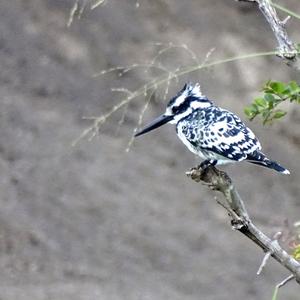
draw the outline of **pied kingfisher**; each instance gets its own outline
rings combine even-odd
[[[199,84],[185,84],[182,90],[173,98],[168,103],[165,113],[156,119],[147,126],[135,134],[135,138],[167,123],[176,124],[176,133],[189,150],[204,159],[200,166],[204,168],[210,165],[220,165],[244,160],[259,165],[272,169],[284,174],[291,174],[288,170],[281,166],[276,162],[269,159],[261,152],[261,147],[260,143],[251,130],[245,126],[241,119],[231,112],[216,106],[205,96],[201,92]]]

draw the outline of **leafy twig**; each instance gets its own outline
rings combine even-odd
[[[286,83],[281,82],[277,81],[269,81],[263,86],[262,90],[264,94],[261,96],[254,99],[253,103],[246,107],[244,111],[247,116],[251,120],[258,116],[262,116],[263,124],[272,123],[274,120],[279,119],[286,115],[286,112],[282,110],[277,108],[280,104],[286,101],[293,102],[300,104],[300,87],[297,82],[293,81]]]

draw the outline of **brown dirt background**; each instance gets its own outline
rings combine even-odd
[[[180,44],[186,43],[202,61],[211,47],[217,48],[210,60],[247,53],[274,49],[276,42],[263,17],[250,5],[232,1],[202,0],[140,0],[138,8],[133,0],[108,0],[106,4],[92,11],[87,9],[80,20],[75,19],[71,27],[67,29],[66,24],[73,0],[5,0],[0,2],[0,206],[0,299],[60,300],[99,299],[103,300],[230,299],[271,299],[273,287],[288,274],[277,262],[270,261],[262,275],[257,277],[256,272],[263,256],[262,252],[248,240],[231,230],[226,213],[214,201],[216,194],[186,178],[185,171],[198,162],[177,138],[173,126],[167,126],[134,142],[128,154],[125,150],[145,100],[140,98],[130,104],[124,123],[118,127],[121,112],[112,116],[102,129],[100,136],[90,141],[84,140],[72,149],[71,144],[90,123],[83,116],[99,116],[121,100],[121,95],[110,91],[114,87],[137,88],[153,75],[140,70],[121,77],[116,72],[100,78],[91,78],[94,73],[107,68],[152,60],[158,50],[155,42]],[[234,180],[255,222],[269,234],[287,218],[291,221],[300,220],[300,160],[299,107],[288,105],[289,114],[284,120],[271,127],[262,127],[259,120],[250,124],[262,142],[265,152],[291,170],[292,176],[282,176],[269,170],[243,163],[225,168]],[[276,57],[271,57],[236,62],[189,74],[170,87],[169,98],[187,81],[200,81],[204,92],[219,104],[243,116],[243,108],[253,98],[266,79],[282,80],[299,79],[299,74],[286,66]],[[162,61],[170,67],[191,63],[190,58],[182,51],[171,51],[161,57]],[[144,117],[143,125],[161,112],[166,104],[161,99],[162,91],[158,91]],[[291,283],[280,291],[280,299],[300,300],[299,285]],[[287,29],[295,41],[299,41],[299,21],[291,20]],[[286,6],[300,13],[299,1],[285,1]]]

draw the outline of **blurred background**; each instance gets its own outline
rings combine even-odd
[[[194,66],[196,62],[211,61],[243,54],[273,50],[277,45],[269,26],[254,5],[232,1],[182,0],[108,0],[92,11],[88,2],[79,20],[75,14],[72,26],[66,27],[74,0],[12,0],[0,2],[0,206],[0,299],[51,299],[152,300],[179,299],[270,299],[274,286],[289,274],[272,259],[259,277],[255,275],[264,253],[247,239],[232,230],[227,215],[213,198],[222,196],[186,178],[185,171],[199,162],[178,139],[172,126],[166,126],[133,142],[128,153],[127,148],[147,100],[142,95],[107,119],[98,136],[91,140],[87,136],[73,147],[72,143],[93,123],[84,117],[101,116],[126,97],[126,93],[112,92],[113,88],[134,91],[165,71],[140,68],[121,74],[117,70],[95,78],[94,73],[116,67],[150,63],[157,55],[156,63],[170,70],[183,66]],[[272,126],[263,126],[259,120],[248,124],[259,137],[266,153],[291,171],[291,176],[283,176],[273,171],[245,163],[224,167],[233,179],[255,223],[270,236],[288,219],[291,223],[300,219],[300,157],[300,113],[297,105],[287,105],[288,115]],[[276,57],[263,57],[224,64],[182,76],[170,84],[166,99],[175,95],[186,81],[200,82],[203,92],[219,105],[235,112],[245,120],[243,109],[255,97],[266,80],[299,80],[299,75]],[[164,84],[155,92],[141,121],[143,126],[164,110],[166,89]],[[299,285],[291,282],[280,291],[280,299],[291,300],[299,299]],[[293,40],[299,42],[299,20],[291,19],[286,27]],[[300,14],[299,0],[286,0],[280,3]],[[171,50],[162,51],[172,44]]]

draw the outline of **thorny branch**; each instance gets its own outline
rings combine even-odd
[[[285,18],[283,21],[280,20],[274,7],[272,7],[271,0],[236,0],[242,2],[251,2],[257,5],[269,24],[277,40],[278,44],[278,52],[279,50],[278,56],[285,59],[290,63],[296,61],[297,57],[298,51],[295,45],[289,37],[285,28],[286,23],[290,17]]]
[[[186,175],[196,182],[202,182],[213,190],[219,191],[225,196],[226,205],[221,204],[228,212],[231,219],[231,223],[234,229],[237,230],[246,236],[259,246],[266,253],[270,253],[271,256],[287,269],[288,269],[299,284],[300,284],[300,263],[282,249],[279,243],[274,243],[274,241],[268,237],[254,225],[247,212],[243,201],[234,186],[230,177],[224,172],[219,170],[212,166],[211,166],[203,170],[199,167],[191,169]]]

